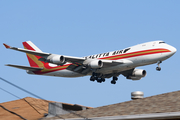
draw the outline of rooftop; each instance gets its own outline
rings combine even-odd
[[[0,115],[2,119],[3,117],[3,120],[19,120],[20,118],[20,117],[2,108],[5,107],[3,108],[5,108],[23,117],[24,118],[31,120],[33,120],[41,118],[45,115],[43,114],[48,112],[48,104],[50,103],[43,101],[44,100],[28,97],[25,98],[13,101],[2,103],[0,105],[3,106],[3,107],[1,107],[0,108],[0,112],[1,110]]]
[[[19,120],[21,116],[26,119],[31,120],[35,120],[42,119],[40,120],[57,119],[68,119],[73,118],[71,119],[78,118],[93,118],[102,117],[101,120],[104,117],[108,117],[112,119],[112,117],[117,118],[120,120],[119,118],[135,118],[138,116],[150,117],[159,115],[160,116],[173,117],[180,118],[180,91],[176,91],[174,92],[166,93],[154,96],[129,101],[110,105],[89,109],[91,107],[85,107],[88,109],[84,110],[75,112],[62,115],[60,115],[57,117],[49,117],[45,118],[44,115],[48,113],[48,107],[50,102],[55,102],[53,101],[46,101],[39,99],[28,97],[21,99],[13,101],[2,103],[0,103],[0,118],[3,118],[3,120],[8,120],[12,119],[15,120]],[[62,104],[65,108],[69,110],[73,108],[77,108],[81,105],[76,105],[72,104],[62,103]]]
[[[53,101],[47,101],[35,98],[27,97],[25,98],[13,101],[2,103],[0,103],[0,118],[4,120],[19,120],[24,118],[30,120],[37,120],[43,117],[44,117],[45,114],[48,114],[49,103],[56,103]],[[63,106],[63,108],[70,110],[80,108],[78,107],[82,105],[80,105],[64,103],[59,102],[57,103],[61,103]],[[92,107],[87,107],[85,108],[89,109]],[[85,107],[86,106],[81,106],[83,107]]]
[[[111,105],[100,107],[95,108],[76,112],[76,114],[78,114],[87,118],[99,117],[112,116],[120,116],[131,115],[144,114],[161,113],[176,112],[180,112],[180,91],[174,91],[176,92],[172,92],[158,95],[144,98],[130,101],[125,102]],[[65,119],[70,118],[79,118],[77,115],[73,114],[68,114],[64,115],[61,115],[61,117]]]

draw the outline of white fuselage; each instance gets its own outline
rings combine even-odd
[[[173,47],[167,44],[162,41],[152,41],[154,42],[149,42],[133,46],[123,50],[119,50],[101,54],[98,54],[90,56],[84,57],[87,59],[101,59],[120,60],[129,61],[131,62],[126,62],[126,64],[119,64],[115,66],[102,67],[102,68],[96,70],[97,73],[108,74],[115,72],[119,72],[131,69],[136,67],[141,66],[157,63],[159,61],[163,61],[167,59],[173,55],[176,51],[176,48]],[[43,74],[44,75],[52,76],[67,77],[77,77],[89,75],[92,75],[92,71],[85,75],[65,69],[62,70],[56,71]],[[33,72],[29,71],[27,73],[34,74]],[[164,50],[169,52],[163,52],[163,48]],[[50,63],[51,67],[53,64]],[[66,65],[69,64],[71,63],[66,63]],[[126,50],[127,50],[127,52],[123,52]],[[58,65],[53,65],[56,66]]]

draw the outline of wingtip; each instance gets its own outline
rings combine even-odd
[[[7,49],[12,48],[10,46],[4,43],[3,44]]]
[[[5,64],[5,66],[11,66],[11,64]]]

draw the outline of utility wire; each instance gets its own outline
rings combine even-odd
[[[6,92],[11,95],[19,99],[21,99],[21,98],[15,95],[14,94],[7,91],[0,87],[0,89],[4,91],[5,92]]]
[[[5,110],[20,117],[21,119],[26,120],[28,119],[26,119],[20,115],[16,113],[11,111],[4,107],[5,106],[0,105],[0,107],[1,107]],[[2,88],[0,88],[2,90],[5,92],[8,92],[6,93],[10,94],[15,97],[19,99],[21,99],[21,98],[11,93],[6,90],[5,90]]]
[[[21,99],[28,103],[31,107],[32,107],[39,113],[34,107],[34,106],[38,108],[47,112],[48,112],[48,111],[40,107],[39,107],[36,105],[29,103],[25,98],[23,99],[19,97],[16,95],[15,95],[12,93],[0,87],[0,89],[4,91],[5,92],[6,92],[11,95],[19,99]]]
[[[41,97],[37,95],[35,95],[35,94],[28,91],[10,82],[9,81],[4,79],[0,77],[1,80],[19,89],[31,95],[36,97],[37,98],[44,100],[44,101],[49,103],[50,102]],[[89,119],[87,118],[72,111],[64,109],[62,107],[55,105],[55,106],[60,108],[64,110],[77,116],[85,119]],[[63,118],[58,115],[56,116],[59,117],[63,119]],[[14,96],[14,95],[13,94],[13,96]]]
[[[9,84],[27,93],[31,95],[37,97],[35,98],[39,98],[42,99],[46,101],[46,100],[28,91],[10,82],[0,77],[0,79]]]
[[[10,94],[19,99],[23,99],[21,98],[16,95],[15,95],[12,93],[2,88],[0,88],[2,90],[8,93],[9,94]],[[40,107],[39,107],[36,105],[32,104],[28,102],[24,99],[23,100],[28,103],[31,107],[34,105],[35,107],[40,108],[40,109],[46,111],[44,112],[48,112],[48,111]],[[6,80],[0,77],[0,79],[4,81],[5,80],[5,83],[7,81],[9,84],[10,82]],[[6,110],[12,113],[11,111],[2,106],[0,106],[1,107]],[[44,99],[40,98],[40,99],[44,100],[44,101],[49,103],[50,102]],[[62,119],[65,119],[63,118],[58,115],[55,116],[58,117]],[[17,85],[14,86],[14,85],[12,82],[11,85],[13,85],[15,88]],[[37,111],[34,107],[33,108]],[[21,115],[16,114],[19,116]],[[25,89],[24,93],[26,91]],[[23,89],[22,87],[21,89]],[[20,88],[20,87],[19,86],[19,88]],[[31,93],[31,92],[30,91],[30,93]],[[38,113],[39,113],[39,112],[38,111]],[[14,114],[14,113],[13,112],[13,114]],[[50,114],[51,114],[51,113],[50,112]]]
[[[33,107],[40,115],[39,111],[37,111],[34,107],[34,106],[40,109],[46,111],[44,112],[48,112],[48,111],[36,105],[30,103],[26,100],[21,98],[16,95],[15,95],[12,93],[0,87],[0,89],[9,94],[19,99],[21,99],[28,103],[31,107]],[[1,107],[6,110],[9,111],[11,110],[7,110],[3,105],[3,108],[1,104],[0,108]],[[12,112],[11,111],[11,113],[12,113]]]

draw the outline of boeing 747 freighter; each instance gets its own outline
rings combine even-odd
[[[146,76],[146,71],[141,69],[136,69],[136,67],[158,63],[156,70],[161,71],[160,64],[161,62],[169,58],[176,53],[177,49],[169,45],[162,41],[154,41],[140,44],[120,50],[87,56],[85,57],[74,57],[70,56],[47,53],[43,52],[36,46],[30,41],[25,41],[27,42],[23,42],[24,49],[20,48],[12,47],[6,44],[3,45],[7,48],[15,50],[26,53],[31,67],[18,65],[6,64],[9,66],[27,70],[27,73],[31,74],[42,75],[52,76],[65,77],[80,77],[90,75],[90,81],[96,81],[100,83],[105,81],[105,78],[112,78],[111,84],[116,84],[119,75],[121,74],[128,79],[135,80],[139,80]]]

